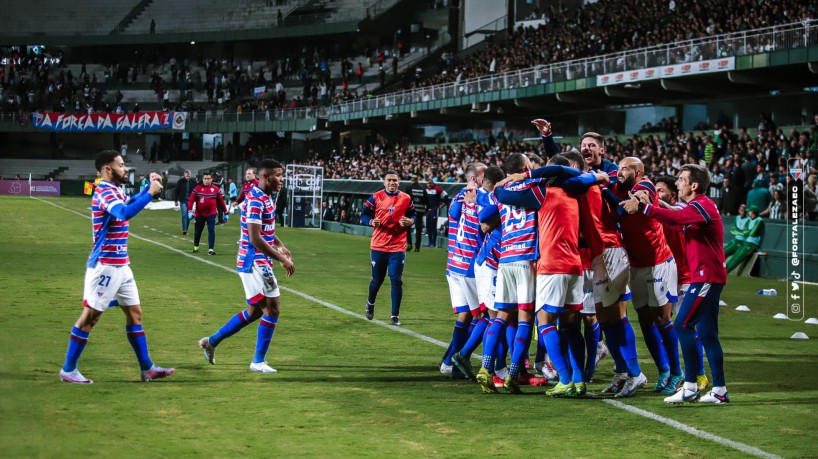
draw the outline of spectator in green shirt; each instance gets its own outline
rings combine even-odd
[[[759,209],[767,209],[772,201],[772,197],[768,188],[765,187],[762,180],[757,179],[753,181],[753,187],[747,194],[746,204],[748,209],[753,206]]]

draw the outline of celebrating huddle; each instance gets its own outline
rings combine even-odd
[[[150,178],[150,187],[129,198],[124,195],[121,186],[127,183],[128,169],[119,153],[105,150],[96,158],[96,168],[102,179],[92,198],[92,215],[94,235],[94,245],[87,262],[83,302],[85,307],[72,329],[65,360],[59,376],[62,381],[80,384],[90,384],[94,382],[83,376],[77,368],[78,361],[88,341],[91,330],[108,308],[120,305],[126,317],[126,332],[141,368],[141,379],[146,382],[171,376],[175,369],[156,366],[149,357],[147,341],[141,322],[142,314],[136,282],[129,266],[127,247],[129,220],[139,213],[162,190],[161,177],[153,172]],[[238,251],[237,270],[244,286],[248,307],[234,316],[212,335],[198,341],[209,364],[214,364],[216,347],[223,341],[254,321],[259,321],[255,354],[249,367],[252,372],[275,373],[275,369],[269,366],[265,359],[279,316],[279,289],[272,265],[277,260],[289,276],[295,272],[289,251],[275,234],[275,204],[269,194],[281,190],[283,182],[283,166],[275,160],[263,160],[259,170],[259,180],[245,191],[241,220],[241,238]]]
[[[550,123],[536,119],[549,158],[547,167],[531,166],[540,159],[515,152],[505,159],[505,171],[476,162],[467,168],[468,185],[455,198],[449,211],[449,251],[446,271],[454,314],[458,314],[449,348],[440,363],[441,372],[475,378],[485,393],[498,393],[498,385],[510,393],[521,393],[520,384],[543,385],[546,379],[527,374],[526,365],[535,322],[538,340],[534,369],[559,382],[545,393],[556,397],[585,397],[599,360],[609,352],[615,364],[614,380],[601,392],[627,398],[649,383],[638,362],[635,334],[627,315],[626,300],[633,301],[645,342],[659,373],[652,391],[663,394],[667,403],[695,402],[728,403],[717,323],[719,296],[726,281],[721,217],[712,201],[704,195],[709,183],[709,172],[697,165],[684,165],[678,179],[663,178],[656,185],[644,176],[644,164],[636,157],[625,158],[617,165],[603,159],[604,145],[600,134],[585,133],[578,152],[561,153],[551,137]],[[468,359],[482,340],[484,350],[481,368],[475,374]],[[711,392],[703,393],[708,384],[702,359],[706,353],[714,380]],[[685,366],[683,374],[679,350],[680,343]],[[599,344],[603,333],[607,346]]]

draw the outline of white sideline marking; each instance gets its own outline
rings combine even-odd
[[[784,459],[777,455],[766,452],[758,448],[738,442],[703,431],[679,422],[659,415],[615,400],[604,399],[600,402],[658,422],[682,431],[690,435],[714,442],[753,456],[769,459]],[[338,312],[352,316],[359,319],[366,320],[365,316],[345,309],[338,306],[293,289],[279,285],[280,289],[321,305]],[[235,270],[225,266],[180,250],[165,244],[129,233],[135,238],[161,247],[190,258],[226,271],[234,274]],[[421,340],[445,348],[449,344],[401,327],[397,327],[379,320],[366,321],[414,337]],[[78,215],[90,220],[89,216],[49,201],[33,197],[31,198]],[[154,231],[158,230],[144,226],[143,227]]]
[[[680,430],[691,435],[718,443],[724,445],[753,456],[771,459],[782,459],[780,456],[766,452],[758,448],[724,438],[695,428],[679,422],[633,406],[615,400],[605,399],[602,402],[655,421]]]

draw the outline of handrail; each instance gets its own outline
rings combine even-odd
[[[804,47],[818,44],[818,19],[752,30],[688,40],[605,55],[547,64],[454,82],[396,92],[375,97],[337,104],[332,107],[333,115],[458,97],[476,93],[524,87],[532,85],[566,81],[616,72],[733,56],[739,56],[777,50]]]
[[[316,108],[276,109],[270,111],[270,121],[314,118],[410,104],[457,97],[473,94],[591,77],[608,73],[733,56],[739,56],[818,45],[818,20],[805,21],[660,45],[600,56],[540,65],[529,68],[409,90],[405,90]],[[256,111],[239,114],[223,111],[216,111],[222,115],[205,115],[205,120],[242,115],[238,118],[255,117],[241,121],[267,121],[265,112]],[[20,113],[0,113],[0,121],[15,121],[19,119]],[[191,112],[191,119],[197,120],[202,113]]]

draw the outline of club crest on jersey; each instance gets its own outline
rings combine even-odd
[[[799,180],[802,174],[802,169],[800,168],[790,168],[789,171],[794,180]]]
[[[389,206],[388,209],[389,213],[391,214],[395,210],[395,206]]]

